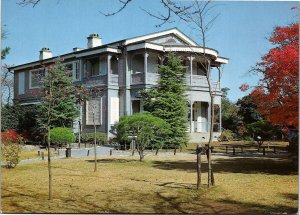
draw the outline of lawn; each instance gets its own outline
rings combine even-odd
[[[139,162],[137,156],[132,157],[122,156],[105,156],[99,157],[97,172],[93,172],[94,161],[86,158],[53,160],[53,201],[48,200],[48,194],[47,161],[40,161],[29,164],[21,164],[15,169],[2,169],[2,212],[7,213],[268,213],[297,212],[298,204],[298,173],[290,165],[289,161],[283,158],[270,158],[217,156],[213,157],[216,185],[213,189],[206,188],[207,178],[207,164],[204,159],[202,180],[204,184],[200,190],[196,190],[195,155],[182,155],[178,154],[174,156],[146,156],[145,162]]]

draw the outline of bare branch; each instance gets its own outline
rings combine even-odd
[[[17,2],[17,4],[23,6],[32,5],[34,7],[42,0],[19,0],[21,1]]]
[[[100,11],[99,12],[105,16],[113,16],[119,13],[124,10],[129,3],[133,1],[131,0],[119,0],[119,1],[122,5],[117,11],[110,13],[104,13]]]

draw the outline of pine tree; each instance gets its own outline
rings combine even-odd
[[[187,88],[185,85],[186,78],[185,80],[185,67],[182,66],[180,58],[173,53],[171,53],[166,56],[167,61],[166,65],[159,66],[159,70],[160,78],[157,86],[147,91],[142,91],[142,96],[144,103],[144,109],[152,113],[153,115],[162,119],[169,123],[171,132],[165,140],[164,143],[171,146],[175,146],[175,151],[181,144],[186,144],[188,140],[187,128],[188,102],[186,92]]]
[[[39,121],[47,131],[48,157],[49,188],[49,199],[52,199],[52,181],[51,166],[50,143],[50,131],[52,127],[61,125],[66,126],[70,126],[73,121],[79,113],[75,106],[76,99],[74,93],[74,87],[72,83],[72,77],[59,59],[52,65],[48,67],[48,71],[44,78],[41,78],[43,85],[43,95],[40,108],[41,108],[41,114],[39,118]]]

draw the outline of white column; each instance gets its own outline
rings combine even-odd
[[[194,130],[193,125],[193,103],[194,103],[191,99],[190,104],[190,133],[193,133]]]
[[[148,60],[147,60],[149,55],[146,51],[144,54],[144,70],[145,80],[145,84],[147,84],[147,68]]]
[[[112,57],[109,53],[107,56],[107,85],[110,85],[110,81],[111,69],[111,57]]]
[[[221,104],[219,106],[219,131],[222,132],[222,128],[221,130],[222,126],[222,117]]]
[[[192,84],[192,76],[193,72],[192,74],[193,70],[193,61],[194,57],[190,56],[189,58],[190,62],[190,87]]]

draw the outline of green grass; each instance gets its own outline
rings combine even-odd
[[[97,173],[93,171],[94,165],[93,160],[87,159],[62,159],[53,161],[53,200],[48,201],[48,184],[47,161],[42,161],[29,164],[21,164],[15,169],[2,169],[2,211],[9,213],[151,213],[267,213],[296,212],[298,204],[298,176],[296,170],[292,168],[288,160],[281,158],[260,158],[252,157],[248,158],[238,157],[214,156],[213,163],[216,186],[211,189],[207,189],[207,164],[203,155],[203,168],[202,183],[204,184],[200,190],[196,190],[195,155],[178,155],[176,156],[146,156],[145,162],[139,162],[137,156],[132,157],[122,156],[105,156],[99,157]]]

